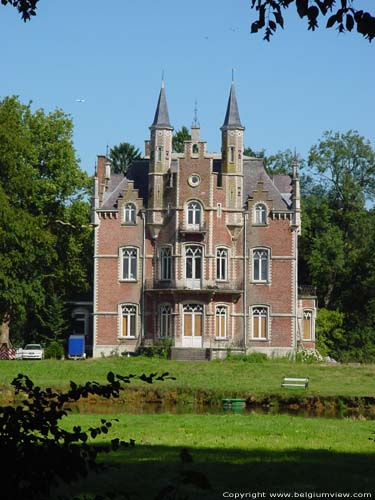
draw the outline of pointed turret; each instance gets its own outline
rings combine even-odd
[[[228,101],[226,113],[223,125],[222,124],[221,130],[235,129],[236,130],[245,130],[241,123],[236,96],[234,82],[232,81],[230,93]]]
[[[156,226],[162,224],[162,214],[164,207],[164,195],[165,179],[170,169],[172,152],[172,134],[173,128],[170,122],[165,91],[164,80],[162,82],[157,105],[153,122],[150,128],[150,138],[149,151],[150,155],[149,172],[149,206],[152,210],[149,221]]]
[[[154,128],[174,130],[170,123],[165,91],[164,80],[162,83],[158,101],[153,122],[150,128]]]

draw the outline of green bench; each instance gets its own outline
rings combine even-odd
[[[309,378],[300,378],[288,377],[284,377],[281,384],[281,387],[302,387],[306,389],[308,387],[309,383]]]

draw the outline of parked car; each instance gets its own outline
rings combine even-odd
[[[22,351],[22,358],[23,360],[28,359],[37,359],[41,360],[44,359],[44,350],[40,344],[27,344]]]

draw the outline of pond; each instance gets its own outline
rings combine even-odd
[[[361,408],[345,408],[344,406],[336,407],[329,406],[318,408],[311,408],[301,407],[297,405],[281,406],[244,405],[246,406],[227,407],[215,405],[179,403],[145,402],[134,404],[111,402],[106,402],[93,403],[81,402],[70,407],[73,413],[90,414],[118,414],[122,413],[137,414],[158,414],[162,413],[181,414],[213,414],[217,415],[222,414],[235,413],[249,416],[253,414],[301,416],[307,418],[321,418],[342,419],[347,418],[363,420],[375,420],[375,407]]]

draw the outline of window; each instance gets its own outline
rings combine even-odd
[[[136,306],[127,304],[124,304],[121,309],[121,337],[136,337]]]
[[[132,203],[128,203],[124,205],[124,223],[127,224],[135,224],[136,222],[136,206]]]
[[[200,203],[196,201],[192,201],[188,203],[187,208],[187,221],[189,226],[199,228],[201,224],[202,220],[202,208]]]
[[[229,151],[230,163],[234,163],[235,153],[235,149],[232,145],[229,149]]]
[[[312,311],[306,311],[306,309],[303,313],[303,340],[312,340]]]
[[[170,247],[164,247],[160,249],[160,279],[163,280],[170,280],[171,278],[171,266],[172,262],[171,249]]]
[[[133,281],[137,280],[137,248],[132,248],[126,247],[122,249],[122,279],[125,280]]]
[[[227,310],[228,312],[227,307],[223,306],[218,306],[217,305],[215,314],[216,322],[216,337],[220,339],[224,339],[227,338],[227,316],[228,318]]]
[[[255,224],[266,224],[267,222],[267,210],[266,205],[260,203],[255,206]]]
[[[171,317],[172,319],[171,310],[171,306],[169,305],[161,305],[159,309],[159,331],[160,337],[170,337],[171,335]]]
[[[200,183],[200,176],[197,174],[193,174],[189,176],[188,181],[189,185],[193,187],[195,187],[199,185]]]
[[[224,248],[217,248],[216,253],[216,279],[219,280],[227,280],[228,278],[228,250]]]
[[[163,148],[160,146],[158,146],[157,149],[157,162],[161,162],[162,160],[162,154]]]
[[[257,249],[253,251],[253,280],[259,282],[268,282],[269,255],[269,251],[265,249]]]
[[[252,338],[259,340],[266,340],[268,336],[268,308],[266,307],[256,306],[252,308]]]
[[[88,323],[88,311],[84,309],[80,308],[79,309],[75,309],[72,314],[72,330],[73,334],[76,334],[87,335]]]
[[[221,203],[217,203],[217,218],[221,218],[222,216],[222,205]]]
[[[189,288],[200,288],[201,284],[202,274],[202,247],[195,245],[190,245],[186,247],[185,256],[185,273],[187,284]]]

